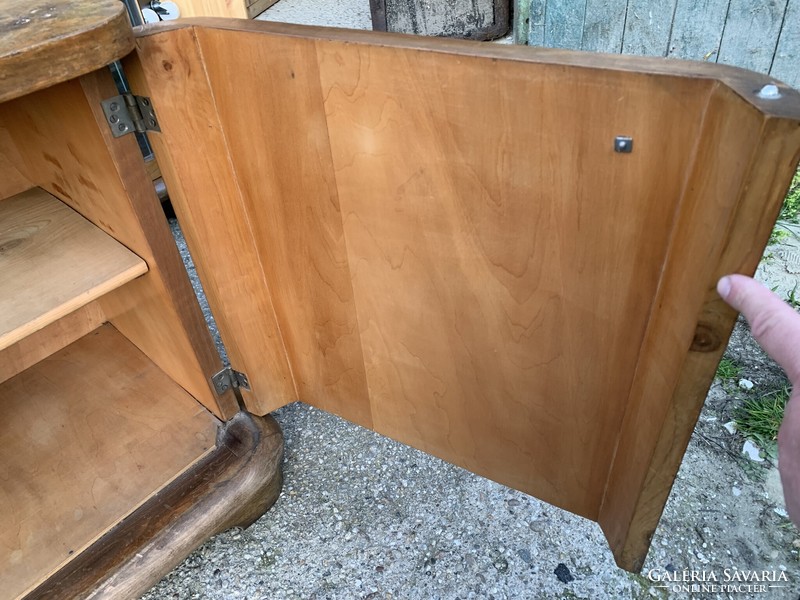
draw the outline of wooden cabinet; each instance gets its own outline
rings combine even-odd
[[[192,17],[226,17],[246,19],[256,17],[279,0],[177,0],[176,3],[179,7],[183,18]],[[139,2],[146,6],[148,2]]]
[[[34,84],[0,82],[1,169],[0,234],[1,324],[0,403],[8,414],[0,433],[0,478],[4,483],[0,569],[13,575],[13,596],[75,597],[93,590],[128,598],[148,586],[214,531],[253,520],[271,504],[280,489],[280,432],[267,413],[297,398],[600,523],[620,567],[639,569],[736,315],[716,295],[715,282],[725,272],[753,273],[800,155],[800,95],[755,73],[714,65],[555,51],[245,21],[205,19],[176,22],[136,32],[117,27],[118,54]],[[134,92],[150,99],[161,130],[149,136],[234,369],[246,375],[247,386],[218,392],[210,380],[221,368],[132,135],[114,136],[101,102],[117,94],[103,64],[122,56]],[[4,49],[0,65],[16,60]],[[100,13],[118,4],[92,4]]]

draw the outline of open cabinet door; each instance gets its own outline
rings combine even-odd
[[[246,372],[252,392],[244,392],[247,409],[262,414],[299,399],[600,523],[621,567],[639,570],[735,317],[714,292],[719,275],[755,271],[800,153],[800,100],[797,93],[779,84],[777,97],[758,97],[766,77],[717,65],[587,54],[233,20],[194,20],[140,32],[137,54],[125,65],[137,91],[151,95],[163,132],[151,138],[234,368]]]

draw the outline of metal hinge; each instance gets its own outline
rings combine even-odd
[[[151,101],[148,97],[134,95],[128,92],[107,99],[101,102],[104,114],[114,137],[119,137],[131,132],[161,131]]]
[[[249,391],[250,389],[249,382],[246,374],[236,371],[228,367],[213,375],[211,378],[215,390],[218,394],[222,394],[230,389],[236,389],[240,388]]]

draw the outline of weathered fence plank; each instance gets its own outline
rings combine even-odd
[[[771,74],[776,78],[796,88],[800,88],[800,0],[789,0],[785,15],[783,28],[778,43],[771,70]]]
[[[788,84],[800,89],[800,0],[515,0],[515,43],[566,48],[580,48],[588,51],[671,57],[725,63],[773,75]]]
[[[669,46],[668,56],[696,60],[709,60],[716,63],[730,0],[678,0],[672,30],[672,36]]]
[[[675,11],[676,0],[629,0],[628,4],[623,41],[623,53],[628,54],[659,56],[664,56],[668,50],[672,22]]]
[[[621,53],[627,5],[627,0],[587,0],[585,11],[585,20],[583,28],[581,49],[589,51],[612,53]]]
[[[768,72],[771,66],[781,28],[786,7],[788,0],[763,0],[756,3],[751,0],[731,0],[727,20],[720,47],[718,62],[734,65],[761,72]]]
[[[522,0],[529,3],[529,28],[528,45],[545,46],[545,17],[547,0]]]
[[[546,7],[544,41],[546,46],[556,48],[580,49],[584,24],[585,8],[585,2],[570,0],[549,0]]]
[[[426,2],[419,0],[382,0],[374,4],[379,9],[372,12],[382,16],[377,28],[395,32],[414,33],[421,35],[474,38],[479,39],[493,39],[508,31],[508,0],[495,4],[494,0],[442,0],[435,2]]]

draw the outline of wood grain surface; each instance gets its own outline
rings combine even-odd
[[[716,283],[723,274],[734,273],[754,274],[800,157],[800,128],[797,121],[764,118],[759,112],[743,104],[728,88],[720,87],[712,95],[675,225],[668,258],[655,301],[659,309],[651,316],[623,421],[599,521],[609,539],[619,564],[631,570],[640,569],[673,481],[737,315],[716,294]]]
[[[24,600],[71,600],[78,598],[89,600],[126,600],[137,598],[169,572],[210,536],[234,526],[248,527],[277,501],[282,485],[283,437],[279,426],[271,416],[257,417],[241,411],[219,429],[215,448],[147,501],[142,506],[28,595]]]
[[[581,45],[579,47],[584,50],[596,52],[617,53],[621,52],[624,33],[627,0],[586,0],[584,21],[582,25]],[[524,39],[524,32],[525,26],[523,22],[516,33],[521,43]]]
[[[223,17],[244,19],[256,17],[279,0],[179,0],[178,4],[181,11],[181,18],[194,17]]]
[[[79,339],[100,326],[106,321],[105,315],[97,300],[74,311],[8,347],[0,351],[0,383],[34,365],[38,362]]]
[[[39,188],[32,188],[0,203],[0,345],[0,351],[62,317],[147,272],[147,265],[143,260],[56,198]]]
[[[124,5],[116,0],[78,0],[74,1],[34,0],[4,0],[0,14],[0,102],[74,78],[107,65],[129,53],[133,48],[133,37],[130,23]]]
[[[703,306],[716,306],[712,279],[726,267],[751,272],[797,160],[800,95],[781,85],[781,98],[768,102],[753,93],[769,79],[738,69],[695,63],[487,46],[460,42],[282,25],[208,20],[143,30],[137,51],[160,114],[171,171],[164,174],[169,186],[228,178],[249,237],[214,242],[215,250],[261,266],[243,282],[272,303],[280,338],[251,335],[256,347],[239,349],[253,365],[256,355],[285,349],[298,398],[601,523],[621,565],[633,570],[643,557],[718,358],[733,320],[707,316]],[[220,194],[197,183],[182,198],[186,234],[210,281],[222,277],[201,240],[221,205]],[[187,136],[181,121],[187,80],[199,82],[208,134]],[[230,303],[241,319],[268,324],[272,314],[254,312],[249,300]],[[262,69],[230,68],[237,55],[258,56]],[[621,134],[634,138],[632,153],[614,153],[614,139]],[[736,198],[760,197],[760,208],[740,213]],[[217,156],[216,178],[201,167]],[[277,380],[283,373],[258,372],[261,381]]]
[[[241,188],[229,156],[228,142],[218,115],[198,46],[191,29],[180,29],[174,37],[162,38],[142,62],[127,60],[124,67],[132,84],[158,100],[160,121],[170,134],[151,137],[151,142],[192,255],[233,367],[247,374],[254,393],[242,391],[252,413],[265,414],[298,398],[262,265],[253,236],[252,225],[242,204]],[[187,113],[183,108],[185,97],[193,97],[194,110]],[[161,87],[173,93],[161,94]]]
[[[0,385],[0,402],[5,414],[0,434],[0,523],[0,570],[3,574],[3,597],[16,598],[33,588],[151,496],[155,492],[214,447],[218,421],[112,327],[108,324]]]
[[[134,135],[113,138],[101,110],[101,100],[118,93],[107,69],[0,104],[0,130],[6,131],[13,150],[6,156],[25,179],[49,192],[142,258],[149,268],[148,273],[117,291],[105,295],[99,300],[106,318],[180,385],[218,416],[230,417],[239,410],[232,393],[216,396],[208,378],[222,367],[152,184],[146,173],[140,150]]]

